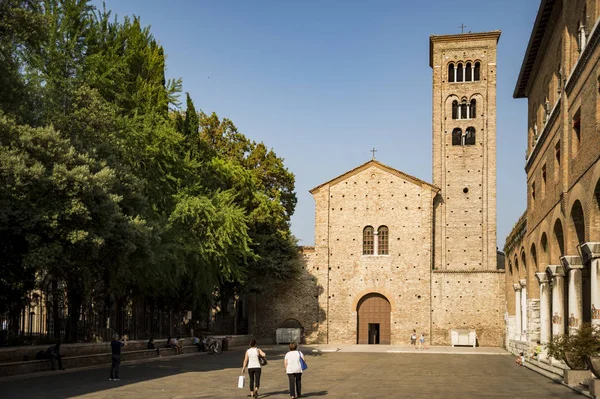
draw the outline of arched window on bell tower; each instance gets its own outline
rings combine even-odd
[[[474,74],[474,81],[479,81],[480,79],[480,63],[478,60],[476,63],[475,61]]]
[[[462,145],[462,130],[459,128],[455,128],[452,133],[452,145],[454,146],[458,146]]]
[[[476,143],[476,131],[474,127],[468,127],[466,130],[464,141],[464,145],[475,145]]]
[[[472,66],[471,62],[467,62],[466,64],[465,75],[465,81],[469,82],[472,81]]]
[[[476,101],[475,99],[471,99],[470,104],[470,109],[469,111],[470,119],[472,119],[476,118]]]
[[[453,63],[449,63],[448,68],[448,82],[452,83],[455,82],[455,68]]]
[[[464,74],[463,65],[462,63],[458,63],[457,66],[457,74],[456,82],[463,82],[464,80]]]
[[[455,99],[452,103],[452,119],[459,119],[459,110],[458,101],[456,100]]]

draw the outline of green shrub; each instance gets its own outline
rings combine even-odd
[[[572,369],[587,369],[586,357],[600,354],[600,327],[592,325],[589,323],[584,323],[573,335],[561,334],[553,337],[551,342],[546,344],[548,355],[556,359],[563,360]]]

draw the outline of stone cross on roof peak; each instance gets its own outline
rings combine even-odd
[[[374,146],[372,150],[369,151],[372,152],[372,160],[375,160],[375,152],[377,152],[377,150],[375,148]]]

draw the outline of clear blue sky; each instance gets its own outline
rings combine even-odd
[[[498,51],[497,123],[498,245],[501,249],[507,235],[526,207],[526,178],[524,170],[527,120],[526,100],[511,98],[539,4],[539,0],[430,1],[386,0],[374,1],[340,0],[328,1],[306,0],[198,0],[105,0],[106,6],[121,18],[125,15],[139,15],[165,49],[168,65],[168,77],[182,77],[184,91],[190,92],[197,108],[231,119],[246,136],[273,148],[296,178],[297,208],[292,220],[292,230],[303,246],[314,244],[314,202],[308,190],[369,160],[371,147],[376,147],[379,161],[429,182],[431,177],[431,71],[428,58],[430,34],[459,34],[461,22],[472,32],[502,30]]]

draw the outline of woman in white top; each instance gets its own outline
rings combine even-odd
[[[285,355],[284,364],[288,377],[289,383],[290,395],[292,399],[300,398],[301,394],[301,387],[302,367],[300,361],[300,357],[305,361],[304,355],[299,351],[297,349],[297,343],[290,343],[289,346],[290,351]]]
[[[250,382],[249,383],[250,393],[249,397],[257,398],[260,384],[261,370],[261,365],[259,361],[259,355],[265,357],[267,356],[263,351],[256,347],[256,341],[252,340],[250,343],[250,348],[246,351],[245,356],[243,363],[242,373],[245,373],[246,367],[248,370]]]

